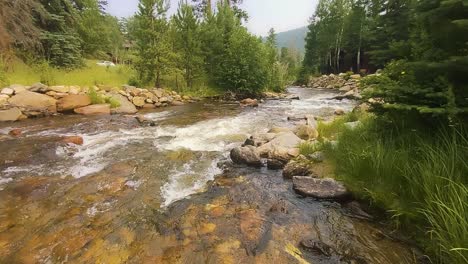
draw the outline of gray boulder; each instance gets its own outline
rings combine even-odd
[[[134,104],[129,101],[126,97],[121,95],[122,94],[111,94],[111,98],[119,102],[120,104],[120,106],[115,108],[112,108],[111,111],[112,114],[132,114],[137,113],[138,110],[137,109]]]
[[[313,197],[319,199],[342,200],[348,198],[350,194],[347,190],[343,184],[334,180],[329,178],[321,179],[304,176],[293,176],[293,189],[299,194],[304,196]]]
[[[251,146],[247,146],[243,147],[237,147],[231,150],[230,155],[231,158],[234,163],[241,164],[245,164],[251,166],[257,167],[261,167],[262,165],[261,158],[258,153],[255,147]]]

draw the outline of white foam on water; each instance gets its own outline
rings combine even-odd
[[[163,128],[158,132],[159,136],[169,136],[174,137],[164,144],[158,141],[154,142],[158,147],[167,150],[176,150],[182,148],[188,149],[194,151],[204,151],[225,152],[234,145],[237,138],[243,138],[257,130],[257,132],[263,132],[256,129],[262,122],[266,122],[265,117],[254,112],[252,113],[244,114],[234,117],[230,117],[214,119],[199,122],[182,128],[170,127]]]
[[[168,182],[161,187],[161,195],[164,201],[161,206],[163,208],[168,206],[174,202],[185,198],[193,194],[202,191],[208,181],[213,180],[215,176],[222,173],[222,170],[217,165],[219,160],[215,159],[207,168],[198,172],[194,172],[196,161],[192,161],[188,163],[184,164],[182,168],[177,168],[172,171]]]
[[[3,190],[4,189],[4,185],[14,180],[11,178],[0,178],[0,190]]]
[[[15,166],[9,167],[2,171],[3,174],[8,177],[10,176],[14,176],[18,174],[29,173],[36,175],[37,175],[44,171],[44,165],[30,165],[26,166]]]

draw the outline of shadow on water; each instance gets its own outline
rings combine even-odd
[[[18,127],[24,132],[20,138],[0,137],[0,263],[415,263],[413,250],[405,244],[391,239],[378,225],[368,221],[350,217],[345,205],[302,198],[293,192],[291,182],[282,178],[281,171],[261,170],[235,166],[229,163],[228,152],[252,133],[266,131],[274,125],[290,126],[285,117],[309,114],[330,115],[336,107],[352,110],[353,102],[330,100],[332,92],[294,88],[290,90],[302,98],[297,101],[267,101],[258,108],[240,108],[237,104],[207,102],[146,112],[144,116],[156,122],[156,127],[141,126],[132,116],[91,117],[75,116],[63,116],[33,120],[0,126],[0,135]],[[66,135],[81,135],[84,140],[83,146],[64,145],[60,139]]]

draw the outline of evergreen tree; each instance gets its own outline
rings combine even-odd
[[[177,50],[181,53],[180,66],[184,72],[185,80],[188,87],[192,88],[194,79],[202,73],[203,58],[201,52],[201,41],[199,36],[200,28],[199,22],[194,12],[193,7],[181,1],[177,13],[173,18],[176,31],[175,42]]]
[[[153,81],[156,87],[161,87],[163,74],[167,73],[172,66],[174,55],[172,51],[168,36],[168,23],[166,18],[166,14],[169,7],[167,0],[140,0],[138,8],[138,12],[135,17],[138,26],[135,34],[138,56],[138,61],[134,64],[138,73],[138,77],[141,82],[147,84]]]

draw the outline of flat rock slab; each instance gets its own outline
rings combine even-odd
[[[339,200],[343,200],[347,198],[350,194],[347,190],[343,184],[332,179],[328,178],[323,179],[315,178],[304,176],[293,176],[293,189],[299,194],[304,196],[313,197],[319,199]]]

